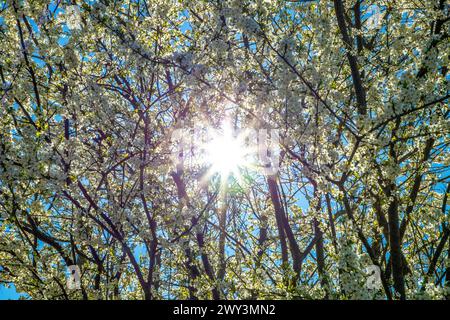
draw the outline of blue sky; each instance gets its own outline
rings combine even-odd
[[[6,288],[3,284],[0,284],[0,300],[17,300],[20,296],[21,295],[17,293],[15,288],[14,285],[11,285],[10,288]]]

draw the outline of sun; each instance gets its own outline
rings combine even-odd
[[[233,135],[233,131],[229,125],[224,125],[221,130],[214,131],[210,140],[206,144],[204,148],[205,152],[205,162],[210,165],[209,176],[217,174],[223,179],[226,179],[231,176],[239,177],[240,170],[248,165],[248,157],[250,149],[246,147],[242,136],[238,135],[237,136]]]

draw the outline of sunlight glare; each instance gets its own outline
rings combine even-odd
[[[228,126],[224,126],[221,133],[216,133],[211,140],[206,146],[206,156],[207,162],[211,165],[210,172],[212,174],[217,173],[222,177],[226,178],[231,175],[239,175],[239,168],[245,165],[246,161],[246,149],[242,140],[240,137],[234,137],[231,128]]]

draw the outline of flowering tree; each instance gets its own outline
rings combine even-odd
[[[0,76],[2,81],[0,119],[0,281],[35,299],[289,299],[293,298],[334,299],[442,299],[450,296],[449,143],[449,6],[445,0],[416,1],[287,1],[283,0],[225,1],[110,0],[88,1],[28,1],[10,0],[0,2]],[[79,271],[79,287],[67,287],[67,269]],[[202,137],[213,129],[220,133],[211,141]]]

